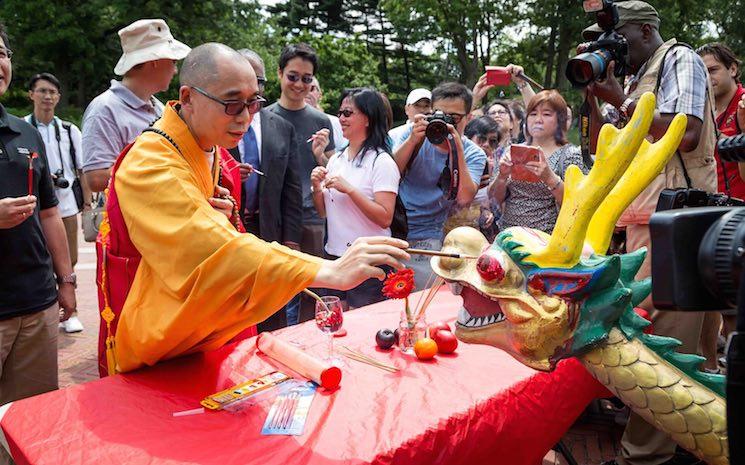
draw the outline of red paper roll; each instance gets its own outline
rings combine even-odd
[[[313,381],[326,389],[332,389],[337,387],[340,383],[342,374],[339,368],[321,360],[274,336],[270,333],[266,332],[260,334],[257,338],[257,348],[262,352],[271,358],[281,363],[301,375]]]

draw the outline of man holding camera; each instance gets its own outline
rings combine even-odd
[[[469,205],[475,197],[486,162],[485,153],[475,144],[461,135],[465,128],[472,103],[472,92],[461,83],[449,82],[441,84],[432,91],[432,107],[434,114],[427,116],[420,114],[414,116],[412,125],[393,140],[394,158],[402,174],[399,192],[407,213],[408,227],[408,243],[414,248],[441,250],[444,225],[450,208],[455,204],[462,206]],[[417,290],[424,289],[432,271],[427,256],[417,254],[407,266],[414,270]]]
[[[53,182],[55,195],[59,202],[58,207],[65,228],[72,269],[76,265],[78,257],[78,214],[82,210],[85,199],[90,199],[90,193],[81,178],[82,169],[81,132],[76,126],[55,116],[55,110],[61,95],[61,85],[57,78],[49,73],[41,73],[33,76],[29,82],[29,96],[34,106],[32,114],[26,116],[25,120],[38,130],[43,140]],[[59,325],[68,333],[81,332],[84,328],[77,315],[73,315]]]
[[[649,218],[655,210],[660,193],[665,188],[694,188],[716,193],[715,140],[715,124],[706,68],[700,57],[686,45],[677,43],[675,39],[664,42],[659,33],[660,20],[656,10],[644,1],[632,0],[617,3],[618,21],[612,28],[628,42],[628,56],[622,57],[631,75],[624,89],[614,76],[617,63],[609,62],[605,75],[586,86],[588,94],[599,98],[616,108],[620,114],[622,122],[630,117],[640,96],[645,92],[653,92],[657,99],[657,109],[650,131],[651,138],[656,140],[664,134],[676,112],[688,114],[688,124],[677,153],[668,163],[661,174],[637,198],[624,213],[619,222],[627,230],[627,248],[629,252],[644,247],[648,249],[647,257],[636,278],[641,279],[651,276],[651,245],[649,229]],[[651,465],[688,463],[688,457],[675,456],[676,445],[668,436],[632,413],[622,439],[622,456],[606,464],[633,465]],[[639,306],[649,310],[656,334],[673,337],[682,342],[680,352],[697,353],[703,317],[702,312],[660,312],[653,308],[650,297]],[[594,40],[605,31],[596,24],[584,30],[585,38]],[[599,129],[598,112],[592,112],[594,137]]]

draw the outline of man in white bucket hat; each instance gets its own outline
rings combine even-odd
[[[83,171],[93,192],[102,192],[107,186],[111,168],[122,149],[162,115],[163,104],[152,95],[166,90],[177,71],[176,61],[184,58],[191,49],[186,45],[174,39],[166,22],[161,19],[141,19],[118,31],[123,52],[113,72],[124,78],[120,81],[112,80],[110,88],[95,98],[89,105],[83,117],[82,144],[84,159]]]

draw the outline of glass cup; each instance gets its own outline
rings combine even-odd
[[[334,351],[333,334],[341,329],[343,322],[343,308],[340,298],[336,296],[323,296],[321,300],[316,302],[315,309],[315,321],[318,328],[327,335],[328,343],[328,347],[326,360],[336,365],[341,365],[341,360],[336,357]]]

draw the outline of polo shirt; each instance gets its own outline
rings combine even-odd
[[[718,190],[736,198],[745,199],[745,183],[740,176],[737,162],[722,162],[717,149],[715,153],[717,160]],[[736,135],[742,132],[742,129],[738,127],[736,115],[738,104],[745,90],[742,85],[738,83],[737,91],[730,102],[727,108],[716,120],[717,126],[723,137]],[[727,190],[724,182],[725,176],[724,176],[725,171],[729,186],[729,190]]]
[[[4,107],[0,105],[0,190],[0,198],[28,196],[28,155],[35,152],[40,156],[33,161],[33,193],[37,198],[37,206],[33,215],[13,228],[0,229],[0,256],[3,261],[0,272],[0,320],[34,313],[50,307],[57,299],[57,290],[51,259],[42,230],[39,211],[58,206],[42,139],[38,131],[21,119],[7,113]]]
[[[153,124],[163,113],[163,104],[153,97],[148,102],[141,99],[119,81],[112,80],[110,88],[92,100],[84,114],[82,124],[82,148],[84,159],[83,172],[110,168],[115,162],[121,151],[145,129]]]

